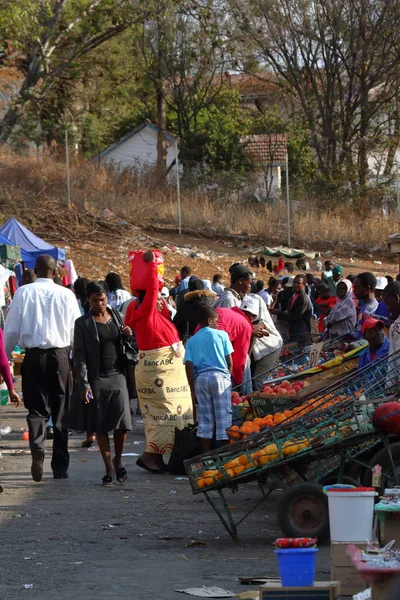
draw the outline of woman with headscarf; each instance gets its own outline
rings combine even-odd
[[[168,309],[160,304],[159,283],[154,253],[148,250],[143,256],[143,260],[148,263],[147,289],[138,292],[138,304],[129,306],[124,323],[131,326],[135,333],[139,352],[135,375],[139,402],[144,422],[146,439],[146,448],[137,461],[138,466],[152,473],[162,474],[166,471],[162,455],[171,453],[175,438],[175,429],[181,429],[193,422],[193,410],[192,399],[183,362],[183,347],[180,341],[177,329],[169,319]]]
[[[325,326],[330,337],[340,337],[354,331],[356,326],[356,309],[353,298],[353,286],[350,280],[345,279],[337,284],[336,289],[337,302],[331,309],[330,313],[325,319]]]
[[[189,291],[185,294],[182,302],[180,303],[173,321],[178,331],[180,339],[185,344],[189,338],[194,335],[196,328],[199,323],[199,308],[204,305],[213,306],[217,297],[215,293],[206,289],[203,281],[195,276],[191,276],[189,280]]]

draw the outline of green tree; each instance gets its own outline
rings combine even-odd
[[[252,121],[250,117],[244,113],[240,105],[240,96],[236,91],[224,88],[213,100],[212,105],[202,108],[198,113],[196,119],[196,128],[191,130],[181,141],[181,159],[189,165],[194,163],[203,162],[218,169],[245,169],[251,167],[243,155],[239,140],[240,136],[245,135],[249,132]],[[171,123],[175,123],[178,116],[171,111]]]
[[[3,9],[0,21],[0,35],[3,45],[8,45],[19,51],[21,70],[24,75],[24,80],[12,103],[0,123],[0,141],[7,141],[29,103],[41,102],[66,73],[71,73],[83,58],[126,29],[138,15],[148,14],[128,0],[3,0]]]

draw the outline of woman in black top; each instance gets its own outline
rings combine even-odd
[[[106,474],[103,478],[103,486],[113,486],[113,471],[115,470],[117,481],[124,482],[127,478],[126,470],[120,462],[126,438],[126,432],[132,428],[129,399],[125,375],[121,359],[121,336],[129,337],[133,334],[128,326],[121,330],[113,312],[107,305],[108,289],[104,282],[93,282],[88,285],[87,294],[91,310],[75,321],[74,356],[81,401],[88,405],[87,418],[87,429],[96,432],[98,443],[106,469]],[[115,458],[111,460],[110,444],[108,432],[114,430]]]

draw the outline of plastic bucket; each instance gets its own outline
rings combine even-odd
[[[338,542],[364,542],[372,537],[373,520],[374,512],[374,497],[378,495],[374,488],[355,488],[351,490],[338,488],[327,491],[329,508],[330,534],[331,541]]]
[[[278,561],[278,565],[282,586],[293,587],[314,586],[316,563],[316,554],[319,548],[294,548],[292,549],[280,549],[274,550]]]

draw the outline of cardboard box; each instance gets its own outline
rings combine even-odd
[[[398,548],[400,547],[400,512],[386,512],[381,516],[382,520],[380,523],[380,528],[381,546],[384,546],[392,540],[397,540],[393,547]]]
[[[21,250],[20,246],[13,246],[2,244],[0,244],[0,258],[4,260],[19,261],[21,260]]]
[[[346,555],[346,550],[350,543],[348,542],[331,542],[331,576],[332,580],[340,581],[341,585],[341,592],[343,596],[351,596],[366,589],[368,586],[363,580],[356,569],[352,564],[351,560]],[[366,548],[368,544],[353,542],[356,546],[362,549]]]
[[[275,581],[271,581],[260,587],[260,600],[340,600],[340,582],[336,581],[324,582],[315,582],[313,587],[285,587]]]
[[[388,600],[391,588],[392,588],[394,578],[390,578],[385,581],[371,584],[371,596],[372,600]]]

